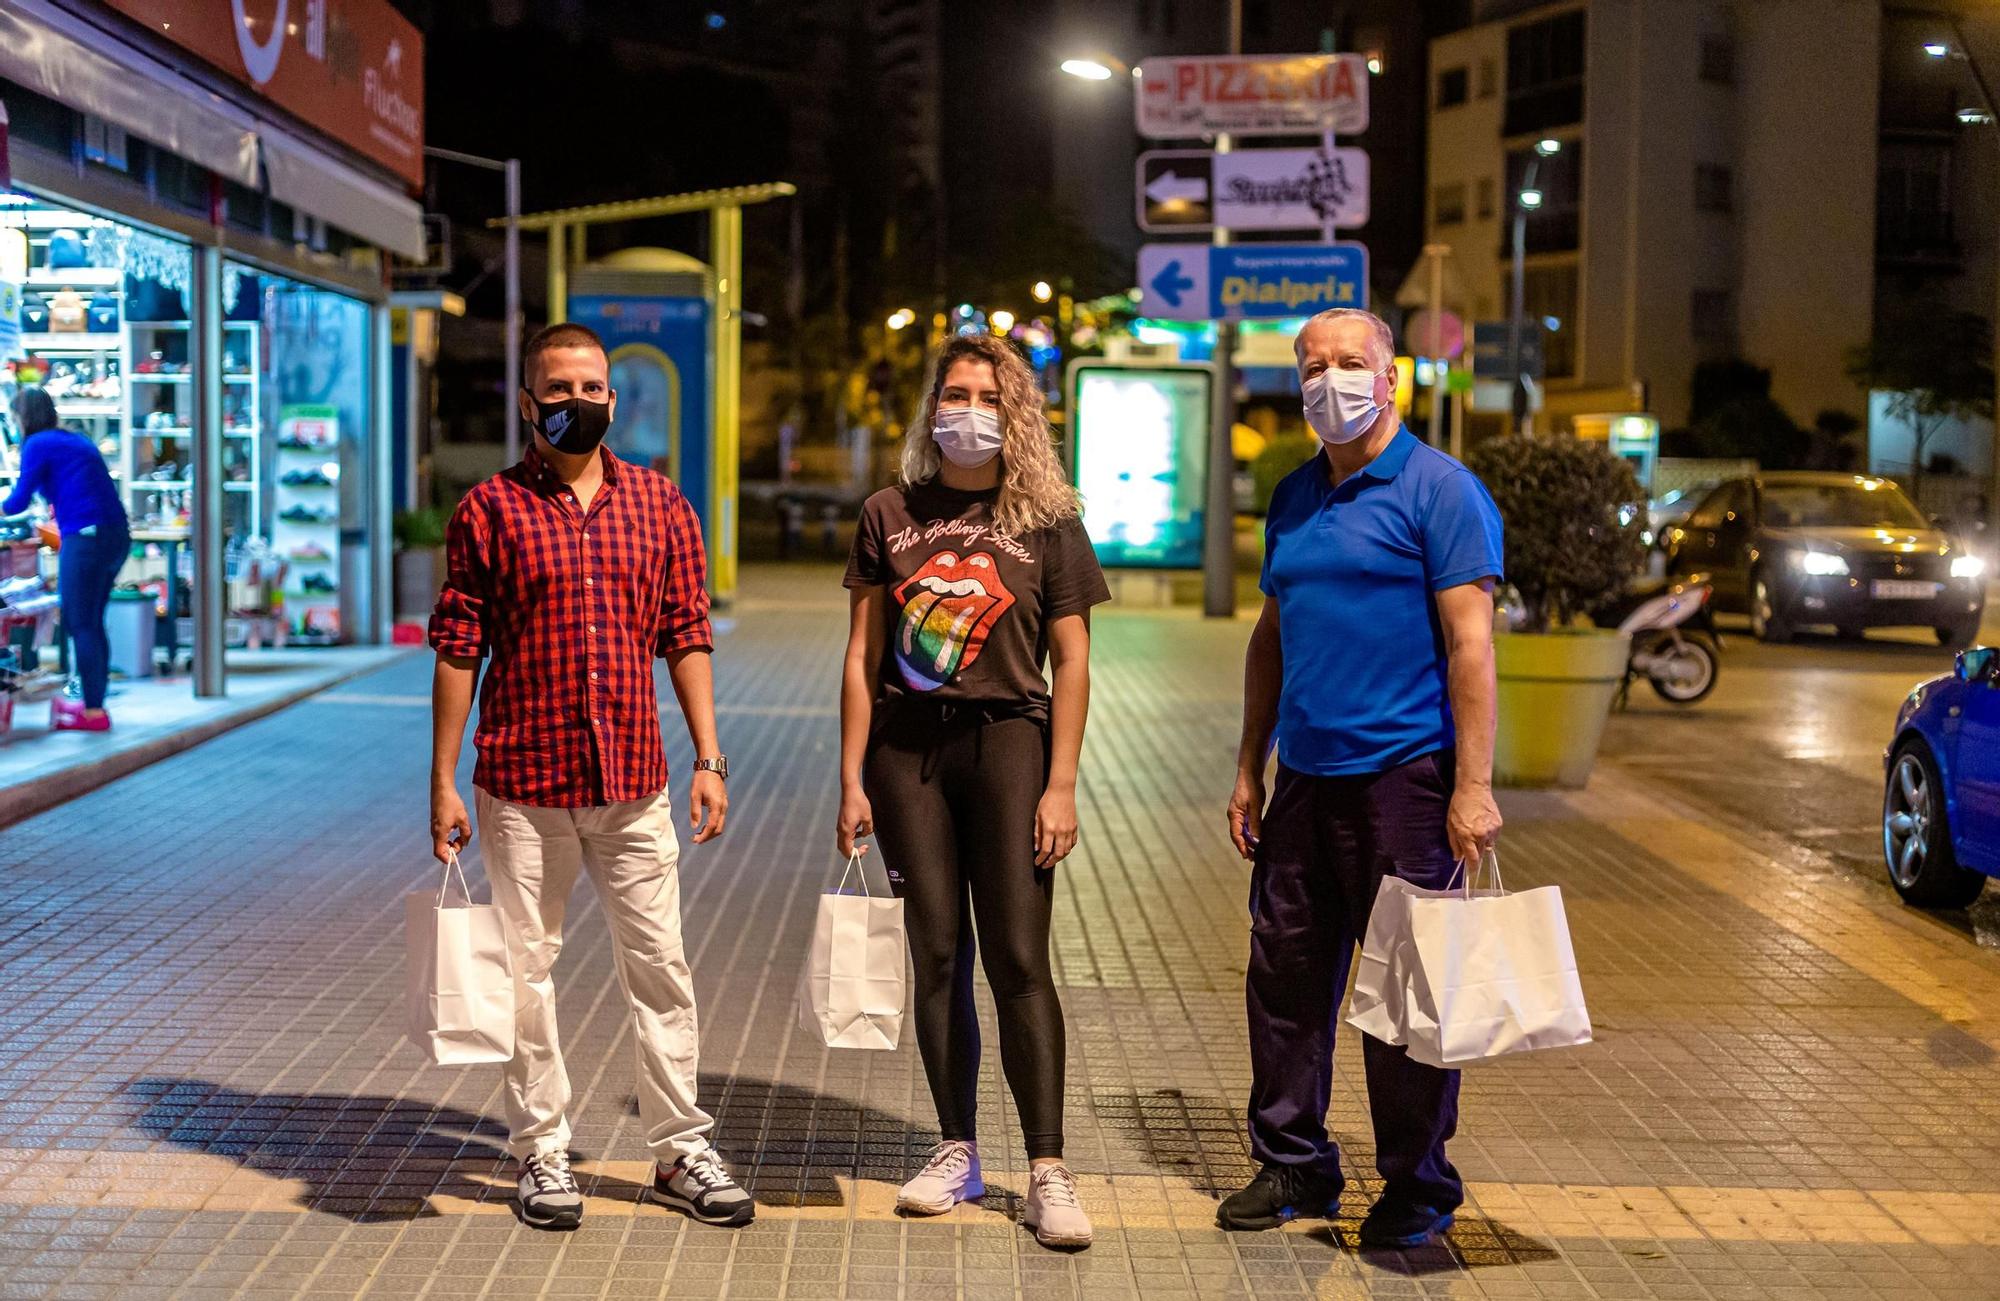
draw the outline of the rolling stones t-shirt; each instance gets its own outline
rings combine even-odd
[[[847,588],[885,587],[887,631],[878,698],[909,697],[947,702],[1014,703],[1027,714],[1046,716],[1050,690],[1044,676],[1049,622],[1109,600],[1111,595],[1079,518],[1018,537],[996,534],[991,520],[998,489],[968,494],[932,482],[878,491],[864,504],[845,581]]]

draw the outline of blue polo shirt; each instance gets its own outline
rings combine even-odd
[[[1323,452],[1279,482],[1269,509],[1261,589],[1277,601],[1284,663],[1276,738],[1280,761],[1301,774],[1332,776],[1380,772],[1454,743],[1445,644],[1433,594],[1448,587],[1503,576],[1502,520],[1487,490],[1462,464],[1401,428],[1372,463],[1333,487]]]

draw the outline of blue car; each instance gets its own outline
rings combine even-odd
[[[1893,741],[1885,757],[1886,779],[1883,814],[1885,863],[1892,883],[1906,902],[1923,907],[1962,908],[1976,900],[1989,876],[2000,876],[2000,649],[1979,646],[1959,653],[1954,673],[1922,683],[1913,690],[1899,710]]]

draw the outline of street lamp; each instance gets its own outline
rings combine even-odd
[[[915,312],[911,309],[906,307],[898,310],[887,318],[885,323],[887,328],[892,331],[900,331],[914,322],[916,318]]]
[[[1039,280],[1032,286],[1032,296],[1037,303],[1046,303],[1050,301],[1053,295],[1053,288],[1047,280]]]
[[[1063,61],[1060,65],[1061,72],[1086,80],[1097,81],[1110,80],[1114,75],[1113,66],[1119,61],[1100,58],[1071,58]]]
[[[1011,331],[1016,319],[1012,312],[1004,309],[998,309],[989,314],[989,323],[994,333],[1004,335]]]
[[[1928,56],[1935,59],[1942,59],[1951,55],[1953,51],[1949,44],[1939,41],[1928,41],[1923,46],[1923,52]]]
[[[1525,167],[1513,214],[1512,233],[1511,306],[1508,335],[1512,398],[1511,409],[1516,428],[1522,428],[1527,415],[1527,390],[1523,380],[1523,354],[1525,299],[1525,240],[1527,215],[1543,206],[1546,196],[1536,185],[1539,168],[1544,159],[1556,156],[1562,149],[1561,141],[1553,137],[1543,137],[1537,141]]]

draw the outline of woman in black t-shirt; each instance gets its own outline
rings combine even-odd
[[[973,997],[974,932],[998,1011],[1003,1069],[1020,1115],[1032,1170],[1024,1220],[1046,1246],[1088,1246],[1092,1231],[1062,1157],[1064,1026],[1048,953],[1054,870],[1077,842],[1076,779],[1088,698],[1089,609],[1110,596],[1079,518],[1079,503],[1058,462],[1034,377],[1012,345],[988,335],[952,338],[939,349],[927,398],[904,438],[901,485],[874,494],[863,508],[845,584],[851,591],[851,628],[842,688],[839,848],[851,855],[857,836],[876,835],[893,888],[904,901],[914,968],[917,1036],[943,1140],[898,1197],[902,1210],[935,1215],[984,1192],[974,1130],[980,1046]],[[1043,662],[1053,661],[1053,691],[1043,676]]]

